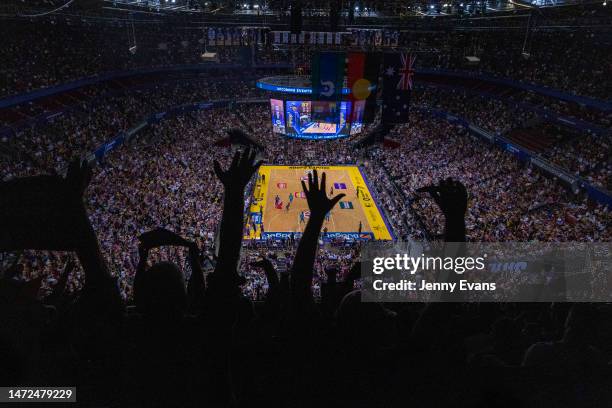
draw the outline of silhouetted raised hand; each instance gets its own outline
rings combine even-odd
[[[279,283],[279,279],[273,264],[268,258],[262,256],[262,259],[251,263],[251,266],[261,268],[263,269],[267,279],[270,291],[274,290],[278,287]]]
[[[244,189],[251,178],[263,162],[262,160],[255,162],[257,152],[254,149],[246,148],[243,153],[237,152],[235,154],[229,168],[227,170],[223,170],[217,160],[214,161],[214,169],[215,173],[222,183],[227,192],[228,190],[235,191],[240,191]]]
[[[441,180],[437,186],[430,186],[419,189],[418,192],[428,192],[444,214],[445,218],[445,241],[450,242],[462,242],[466,240],[465,235],[465,216],[467,208],[468,195],[465,186],[460,182],[449,177],[445,180]]]
[[[80,161],[74,160],[69,164],[65,179],[68,189],[73,193],[75,197],[82,198],[82,196],[92,179],[92,170],[86,161]]]
[[[307,188],[303,180],[301,184],[306,195],[311,214],[299,244],[291,271],[291,291],[293,301],[299,303],[308,302],[312,301],[312,282],[314,262],[316,255],[318,240],[325,216],[346,194],[340,194],[331,198],[327,198],[326,181],[326,174],[323,172],[320,184],[319,183],[318,173],[315,169],[309,176]]]
[[[247,147],[242,154],[238,152],[234,155],[232,162],[228,169],[224,171],[218,162],[214,162],[215,173],[222,183],[225,190],[223,213],[220,228],[220,242],[218,260],[214,271],[209,278],[211,285],[216,287],[213,291],[215,295],[221,296],[229,294],[238,295],[241,280],[237,272],[242,236],[242,231],[244,223],[244,190],[249,181],[263,161],[256,162],[256,151]]]
[[[465,186],[460,182],[449,177],[445,180],[440,180],[439,184],[429,189],[429,193],[446,217],[464,217],[467,207],[467,200],[468,196]]]
[[[175,233],[164,228],[157,228],[139,235],[139,240],[145,249],[149,249],[161,246],[179,246],[188,247],[193,244]]]
[[[326,174],[322,173],[320,184],[319,183],[318,173],[316,169],[308,175],[308,188],[303,180],[301,181],[303,190],[305,192],[309,208],[311,212],[311,217],[314,215],[320,215],[325,216],[346,194],[339,194],[334,197],[330,198],[327,197],[326,181]]]

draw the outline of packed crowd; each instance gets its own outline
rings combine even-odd
[[[612,178],[610,174],[612,142],[608,133],[594,134],[574,130],[556,128],[543,120],[531,110],[515,105],[512,99],[504,101],[473,94],[460,90],[448,90],[432,87],[418,87],[413,94],[413,106],[419,108],[427,110],[438,110],[455,115],[489,132],[499,135],[508,136],[513,129],[523,128],[535,134],[531,137],[535,139],[539,137],[536,130],[540,128],[547,128],[553,140],[552,145],[542,152],[542,156],[546,159],[576,175],[582,177],[590,184],[610,190],[612,185]],[[604,128],[609,127],[609,120],[601,123]]]
[[[137,125],[149,116],[178,106],[202,102],[235,99],[236,94],[245,98],[262,97],[262,93],[255,91],[249,78],[239,79],[217,76],[210,78],[196,78],[178,81],[160,82],[151,87],[127,89],[120,93],[110,91],[104,88],[89,91],[93,96],[87,100],[70,107],[59,114],[53,115],[49,121],[29,122],[22,128],[13,127],[10,132],[0,134],[0,179],[43,173],[57,173],[63,170],[70,159],[74,157],[85,157],[106,142],[110,141],[119,133]],[[27,111],[28,106],[17,107],[31,116],[41,113]]]
[[[249,264],[263,271],[267,287],[262,289],[264,301],[256,304],[242,294],[238,263],[242,244],[242,225],[247,186],[259,166],[254,152],[248,149],[209,167],[210,158],[203,154],[211,144],[201,137],[194,145],[188,126],[183,134],[154,129],[149,137],[159,139],[153,150],[167,143],[176,155],[157,157],[182,184],[168,178],[159,180],[166,189],[189,195],[191,178],[204,178],[206,186],[222,186],[219,253],[213,271],[205,275],[201,263],[203,242],[194,242],[187,225],[185,238],[167,231],[152,230],[138,242],[133,305],[127,306],[106,259],[118,256],[102,243],[103,225],[96,225],[98,207],[90,204],[103,169],[93,176],[87,164],[72,162],[65,177],[18,179],[2,184],[4,211],[14,212],[15,220],[2,215],[2,246],[23,249],[33,247],[72,250],[80,260],[83,288],[72,294],[64,289],[76,265],[66,262],[50,295],[38,298],[36,280],[24,281],[18,260],[0,278],[0,352],[3,357],[2,383],[9,385],[37,384],[77,386],[79,403],[130,406],[199,406],[308,405],[395,406],[418,405],[559,407],[594,406],[610,400],[609,363],[612,356],[609,303],[380,303],[361,300],[359,263],[338,281],[336,268],[326,268],[320,302],[314,302],[313,272],[318,259],[317,243],[324,218],[342,196],[328,196],[323,177],[314,172],[304,190],[311,216],[286,272],[277,270],[264,251]],[[437,185],[437,203],[445,218],[444,241],[463,241],[468,196],[463,184],[451,179]],[[176,228],[184,213],[167,208],[179,208],[184,202],[163,203],[145,191],[136,204],[124,197],[122,204],[136,207],[144,218],[161,214]],[[106,228],[119,240],[124,231],[121,212],[105,218]],[[185,266],[172,256],[151,252],[177,244],[187,251]],[[120,181],[129,183],[129,162],[123,161],[117,167],[116,192],[123,191]],[[196,163],[181,163],[180,145],[190,150]],[[201,116],[196,120],[214,130],[217,124]],[[23,211],[5,207],[10,201],[24,204]],[[46,191],[42,201],[32,202],[38,189]],[[346,257],[336,263],[347,264],[356,259]],[[156,172],[154,164],[146,169]]]
[[[226,46],[211,45],[210,33],[189,27],[169,28],[165,23],[153,22],[132,25],[126,22],[109,25],[95,23],[67,22],[60,19],[31,21],[3,21],[3,27],[9,35],[0,55],[3,62],[1,69],[0,95],[5,96],[106,72],[132,68],[202,63],[201,55],[205,50],[217,53],[220,62],[232,62],[247,66],[253,61],[266,64],[289,63],[296,67],[308,67],[314,51],[326,47],[326,44],[287,46],[273,46],[271,34],[257,37],[244,43],[244,37],[240,37]],[[580,31],[536,31],[531,34],[525,49],[525,37],[522,31],[401,32],[396,46],[418,53],[416,63],[418,68],[464,70],[548,86],[576,94],[609,99],[611,86],[606,69],[611,63],[607,50],[612,44],[609,32],[584,30]],[[477,56],[481,61],[477,64],[467,64],[465,56]],[[373,49],[381,45],[355,45],[361,49]],[[32,30],[37,32],[38,42],[32,39]],[[134,54],[128,50],[136,45]],[[354,47],[350,41],[344,47]]]
[[[468,240],[478,241],[526,241],[530,240],[551,241],[608,241],[610,237],[610,212],[604,207],[587,203],[586,199],[574,197],[559,183],[547,178],[534,168],[524,166],[508,153],[488,145],[443,120],[436,120],[414,113],[409,125],[394,128],[394,137],[402,139],[401,147],[391,154],[378,146],[371,153],[389,174],[391,180],[421,219],[427,220],[421,235],[438,236],[443,227],[442,218],[431,201],[415,190],[455,174],[471,191],[471,203],[466,220]],[[410,160],[397,160],[401,157],[410,157]],[[411,223],[414,227],[420,224]]]
[[[383,142],[368,144],[367,133],[326,142],[291,140],[271,132],[269,104],[243,104],[237,100],[266,96],[255,90],[248,74],[238,79],[228,71],[213,78],[195,75],[123,90],[102,84],[82,91],[84,98],[43,123],[34,118],[68,102],[20,105],[8,116],[20,119],[0,124],[0,190],[0,385],[76,386],[80,405],[165,407],[335,406],[575,407],[604,407],[611,400],[612,314],[610,303],[392,303],[361,302],[360,243],[342,240],[321,243],[323,220],[340,198],[330,197],[317,176],[307,182],[306,200],[311,214],[299,241],[243,241],[244,215],[259,159],[271,164],[360,164],[396,237],[406,240],[483,241],[611,242],[611,210],[589,200],[460,127],[431,115],[433,109],[449,112],[495,134],[508,135],[514,129],[538,125],[540,118],[528,109],[458,91],[415,89],[409,123],[393,127]],[[166,30],[164,26],[70,24],[57,20],[0,24],[7,46],[0,48],[0,97],[113,70],[201,62],[201,30]],[[603,33],[535,31],[524,56],[519,34],[401,33],[399,45],[428,50],[418,61],[419,67],[461,69],[508,77],[602,98],[609,98],[610,38]],[[595,185],[610,189],[612,146],[610,136],[561,137],[542,155]],[[144,125],[150,115],[184,104],[217,100],[234,101]],[[83,162],[97,147],[142,123],[137,135],[97,160],[93,169]],[[261,149],[256,152],[231,142],[227,130],[243,128]],[[222,61],[245,61],[249,55],[241,46],[216,48]],[[610,296],[610,281],[604,273],[590,288]],[[277,51],[257,49],[258,60],[274,63]],[[609,116],[592,113],[592,122],[609,127]],[[465,55],[481,56],[479,66],[466,66]],[[554,112],[574,113],[573,108],[559,103]],[[416,190],[435,185],[438,197]],[[300,54],[307,60],[311,50],[303,46]],[[31,41],[33,27],[41,41]]]
[[[585,134],[563,142],[551,147],[544,155],[554,163],[585,179],[593,185],[602,187],[608,191],[612,191],[612,136],[608,135],[595,135]]]
[[[248,110],[239,104],[229,108],[220,108],[170,119],[150,127],[131,144],[107,155],[97,168],[88,198],[91,208],[91,218],[113,271],[120,277],[122,296],[127,299],[133,298],[132,283],[138,260],[137,235],[158,225],[173,230],[212,251],[221,213],[222,190],[211,172],[202,172],[202,168],[211,168],[213,158],[225,158],[229,153],[226,131],[232,128],[242,128],[252,135],[254,142],[265,147],[261,157],[271,164],[360,164],[398,239],[435,239],[443,229],[443,217],[431,200],[414,191],[454,174],[471,192],[466,235],[472,241],[572,240],[605,241],[610,239],[610,219],[608,210],[575,197],[558,183],[545,177],[533,168],[525,168],[507,153],[482,143],[462,129],[424,113],[412,113],[409,125],[395,127],[387,138],[401,141],[398,148],[391,150],[379,145],[359,149],[355,143],[362,135],[326,142],[281,139],[271,132],[268,104],[248,105]],[[32,130],[38,139],[24,133],[16,138],[18,155],[6,156],[4,179],[44,172],[59,173],[73,156],[81,157],[112,131],[129,127],[114,122],[116,116],[103,109],[99,111],[100,127],[88,115],[84,122],[90,125],[83,131],[78,129],[67,141],[60,138],[67,129],[51,124],[48,131]],[[255,298],[263,297],[266,289],[265,276],[250,264],[262,250],[275,255],[277,268],[291,264],[296,245],[269,243],[262,246],[247,247],[241,264],[246,276],[244,292]],[[338,264],[339,276],[345,276],[350,268],[349,255],[359,247],[352,243],[324,244],[312,278],[317,296],[329,265]],[[50,288],[57,280],[64,254],[24,253],[26,277],[46,276],[45,288]],[[138,103],[147,99],[152,108],[170,104],[181,95],[182,88],[170,88],[171,93],[160,93],[159,101],[146,93],[123,102],[123,106],[144,108]],[[493,104],[493,109],[481,110],[482,122],[499,117],[498,126],[505,127],[515,119],[510,115],[497,114],[500,108]],[[69,286],[71,290],[79,287],[81,275],[75,272]],[[74,126],[76,119],[69,115],[59,121],[65,126]],[[186,262],[185,253],[178,251],[172,254],[182,264]],[[126,123],[138,116],[134,115],[123,117]],[[466,100],[458,98],[456,104],[462,107]],[[446,98],[447,107],[454,98]]]
[[[2,29],[7,40],[0,51],[0,58],[3,62],[0,68],[0,96],[6,96],[54,85],[107,72],[146,67],[157,67],[174,65],[203,63],[201,56],[204,51],[216,52],[220,63],[234,62],[248,64],[249,60],[248,47],[234,46],[205,47],[202,31],[186,28],[178,28],[155,23],[131,25],[122,21],[115,24],[70,22],[59,19],[49,20],[21,21],[3,20]],[[37,37],[31,36],[34,31]]]

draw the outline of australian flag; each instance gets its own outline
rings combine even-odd
[[[415,56],[405,53],[385,53],[383,60],[383,104],[382,117],[383,123],[404,123],[408,121],[408,116],[411,91],[413,87],[414,69]]]

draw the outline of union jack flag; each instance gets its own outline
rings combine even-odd
[[[415,72],[414,69],[414,63],[416,56],[412,55],[408,55],[403,52],[400,56],[401,62],[401,66],[399,70],[400,78],[399,82],[397,84],[396,89],[401,90],[411,90],[413,87],[413,77]]]

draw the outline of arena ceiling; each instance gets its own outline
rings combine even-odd
[[[96,23],[117,25],[139,23],[167,24],[171,27],[201,28],[205,26],[234,26],[264,27],[274,30],[290,30],[292,1],[302,1],[302,31],[340,31],[351,28],[415,30],[419,31],[460,30],[498,30],[534,28],[545,29],[580,29],[584,27],[612,27],[612,8],[603,6],[602,0],[531,0],[410,0],[406,1],[354,0],[180,0],[0,0],[0,19],[18,20],[22,18],[35,19],[66,20],[71,24]],[[340,8],[334,21],[330,15],[330,4]]]
[[[470,15],[527,8],[550,7],[586,3],[580,0],[415,0],[403,1],[393,0],[389,1],[371,0],[237,0],[230,1],[208,0],[103,0],[115,7],[138,7],[156,11],[247,14],[256,15],[277,15],[285,13],[297,2],[301,4],[303,15],[328,15],[333,8],[338,8],[341,15],[353,15],[357,17],[410,16],[440,16],[452,14],[463,14]]]
[[[299,2],[302,8],[302,14],[306,17],[329,17],[330,10],[337,8],[340,18],[358,19],[364,18],[407,17],[436,17],[452,15],[475,16],[496,12],[589,3],[593,2],[578,0],[411,0],[405,1],[353,0],[196,0],[5,0],[0,3],[0,15],[39,16],[61,12],[87,12],[108,10],[127,11],[136,11],[154,13],[176,13],[226,15],[238,15],[258,17],[281,17],[288,13],[294,3]]]

